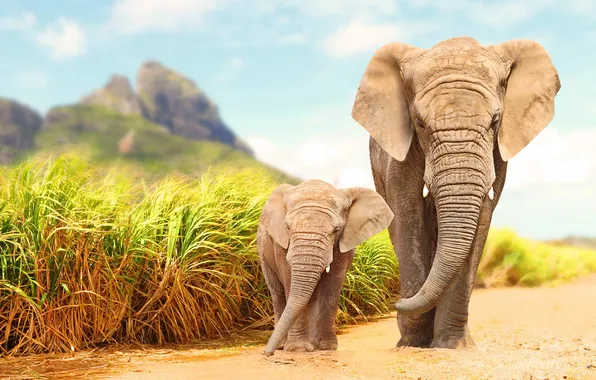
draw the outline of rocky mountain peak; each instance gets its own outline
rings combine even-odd
[[[137,73],[136,85],[139,96],[147,112],[147,116],[151,121],[165,126],[174,134],[197,140],[207,140],[221,142],[254,156],[252,150],[243,142],[234,133],[221,119],[217,105],[199,88],[193,80],[176,71],[168,68],[155,61],[149,61],[142,64]]]
[[[103,88],[94,91],[90,94],[81,98],[80,103],[90,105],[95,105],[105,107],[117,112],[128,115],[140,115],[144,114],[142,105],[134,91],[128,78],[119,74],[115,74],[110,77],[107,83]]]
[[[141,64],[140,70],[144,68],[147,69],[165,69],[165,67],[159,62],[155,60],[148,60]]]
[[[0,165],[8,164],[17,155],[19,151],[30,149],[34,146],[34,137],[41,127],[42,119],[40,114],[28,106],[13,100],[4,98],[0,98]]]

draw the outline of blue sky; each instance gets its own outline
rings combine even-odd
[[[127,75],[134,81],[136,70],[144,60],[154,59],[191,77],[219,106],[223,119],[255,148],[257,157],[304,178],[321,178],[342,186],[372,186],[367,147],[367,133],[350,118],[352,101],[365,66],[375,49],[390,41],[402,41],[425,48],[447,38],[468,34],[486,45],[517,38],[533,38],[545,46],[559,72],[563,86],[556,99],[556,118],[538,138],[510,162],[506,189],[493,218],[494,226],[510,226],[527,237],[546,238],[572,234],[596,235],[596,203],[592,198],[596,191],[596,0],[509,0],[501,1],[451,0],[149,0],[51,0],[0,0],[0,43],[4,55],[0,63],[0,96],[15,98],[43,112],[53,105],[74,102],[94,88],[102,87],[113,72]]]

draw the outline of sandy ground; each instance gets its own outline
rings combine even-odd
[[[477,345],[475,349],[457,350],[401,348],[394,347],[399,337],[395,316],[364,325],[343,329],[339,337],[339,349],[334,352],[294,353],[278,351],[271,357],[263,357],[262,352],[269,333],[264,332],[232,342],[218,342],[219,347],[202,348],[198,346],[124,349],[78,353],[68,357],[44,358],[45,362],[16,361],[12,359],[0,364],[0,375],[18,371],[23,375],[3,377],[13,379],[46,378],[127,379],[228,379],[241,380],[264,379],[517,379],[596,379],[596,275],[556,287],[534,288],[479,289],[474,291],[471,302],[470,328]]]

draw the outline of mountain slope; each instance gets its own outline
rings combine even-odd
[[[131,114],[125,115],[102,106],[78,105],[56,107],[49,111],[45,118],[42,130],[36,135],[35,142],[38,152],[45,154],[50,153],[70,153],[74,152],[89,158],[100,164],[112,163],[121,161],[138,164],[143,170],[155,173],[165,173],[176,171],[188,174],[201,172],[212,166],[240,169],[250,167],[260,167],[280,181],[284,182],[297,183],[297,179],[261,163],[249,155],[219,142],[190,140],[181,136],[171,134],[166,127],[151,122],[139,115]]]
[[[18,159],[23,152],[32,148],[34,144],[34,137],[39,130],[42,122],[41,115],[37,112],[26,105],[9,99],[4,99],[0,98],[0,165],[5,165]]]

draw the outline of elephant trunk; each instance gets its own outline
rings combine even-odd
[[[435,307],[443,295],[450,287],[461,270],[467,259],[475,236],[486,185],[486,181],[476,181],[481,183],[474,183],[473,176],[463,170],[456,170],[455,173],[450,173],[451,181],[444,181],[438,180],[434,196],[437,211],[438,227],[438,237],[436,254],[429,275],[420,290],[413,297],[400,299],[395,306],[398,311],[405,315],[425,313]]]
[[[290,264],[291,270],[291,279],[289,295],[285,308],[266,346],[265,351],[265,356],[271,356],[287,334],[307,305],[326,265],[323,259],[313,262],[314,257],[322,257],[322,255],[307,252],[303,253],[293,252]]]

